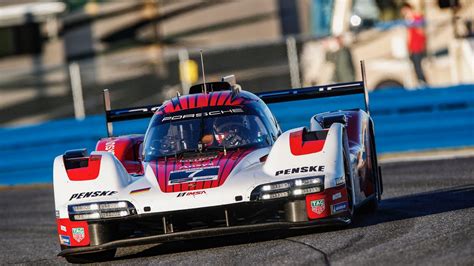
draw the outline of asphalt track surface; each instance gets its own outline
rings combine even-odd
[[[106,264],[127,264],[240,265],[279,265],[286,264],[309,265],[446,265],[474,265],[474,157],[456,159],[394,163],[389,163],[382,166],[384,177],[384,198],[375,214],[358,215],[352,225],[346,228],[331,228],[247,234],[237,236],[187,241],[120,249],[115,259]],[[0,264],[66,264],[65,259],[55,256],[59,251],[54,218],[53,193],[51,188],[17,188],[0,191]]]

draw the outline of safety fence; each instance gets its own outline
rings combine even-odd
[[[408,91],[399,89],[378,91],[370,93],[370,110],[375,123],[376,140],[379,153],[414,151],[474,146],[474,85],[461,85],[447,88],[436,88]],[[54,157],[69,149],[86,148],[90,151],[94,150],[96,142],[106,135],[104,115],[88,116],[85,120],[79,121],[72,119],[53,121],[41,124],[22,127],[0,129],[0,185],[47,183],[52,181],[52,166]],[[278,119],[283,130],[308,125],[310,117],[319,112],[358,107],[363,102],[360,95],[339,97],[270,104],[270,108]],[[148,119],[115,123],[114,134],[144,133],[147,127]]]

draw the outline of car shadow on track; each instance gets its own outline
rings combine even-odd
[[[374,213],[368,213],[360,212],[355,218],[352,224],[346,227],[321,227],[309,229],[288,230],[280,231],[267,231],[258,233],[244,234],[237,235],[180,241],[158,244],[137,253],[114,258],[117,260],[121,260],[154,256],[191,251],[201,250],[236,245],[254,243],[287,238],[301,235],[319,233],[369,226],[377,224],[418,217],[440,213],[474,207],[474,185],[466,185],[428,192],[386,199],[381,202],[378,210]]]
[[[361,227],[394,221],[418,217],[474,207],[474,184],[454,187],[409,195],[387,199],[382,201],[376,213],[366,215],[361,214],[356,218],[350,227]]]

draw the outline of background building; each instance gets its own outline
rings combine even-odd
[[[0,78],[0,125],[16,125],[74,116],[71,71],[79,78],[86,115],[100,113],[102,109],[101,92],[105,87],[114,91],[113,104],[118,107],[160,102],[184,89],[178,65],[187,58],[199,62],[199,49],[204,49],[206,73],[211,80],[234,72],[244,88],[253,91],[284,89],[296,84],[307,85],[353,80],[360,76],[357,65],[360,59],[365,59],[369,74],[369,89],[395,86],[409,88],[419,87],[406,53],[405,29],[400,20],[399,8],[402,2],[397,0],[300,0],[182,1],[160,0],[114,1],[71,0],[67,1],[3,1],[0,7],[0,71],[4,74]],[[413,0],[412,4],[425,15],[428,40],[428,59],[423,61],[429,85],[436,86],[472,82],[472,42],[467,38],[474,8],[472,1],[464,0],[457,1],[461,9],[440,8],[437,1]],[[286,38],[295,35],[296,49],[289,49]],[[288,56],[297,59],[291,68]],[[193,75],[200,77],[199,63]],[[77,75],[77,68],[69,68],[76,61],[79,67]],[[459,34],[456,39],[454,27]]]

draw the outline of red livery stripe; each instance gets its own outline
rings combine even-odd
[[[68,178],[72,181],[82,181],[93,180],[97,178],[99,174],[100,168],[101,159],[101,155],[92,155],[89,157],[88,166],[84,167],[69,169],[65,170],[67,171]]]
[[[294,132],[290,134],[289,143],[290,141],[290,149],[292,154],[296,156],[309,154],[319,152],[323,149],[325,141],[326,140],[319,140],[303,141],[303,130],[299,130],[301,131]]]
[[[162,106],[157,112],[166,113],[171,113],[175,112],[189,109],[206,107],[217,106],[236,106],[244,104],[248,101],[257,101],[257,98],[253,98],[246,96],[235,95],[230,91],[220,91],[218,92],[211,92],[207,94],[200,94],[186,95],[173,98]]]
[[[158,182],[161,191],[168,193],[211,188],[218,187],[222,185],[235,167],[246,156],[254,149],[243,149],[239,150],[230,151],[224,156],[223,152],[221,152],[216,156],[207,160],[198,160],[194,161],[171,158],[166,159],[162,158],[150,162],[150,165],[154,172]],[[204,168],[209,167],[214,167],[215,165],[220,167],[217,180],[205,181],[200,181],[187,183],[168,185],[170,173],[173,171]]]
[[[88,223],[85,221],[72,221],[67,218],[56,218],[58,237],[61,245],[64,246],[78,247],[79,246],[88,246],[90,243],[88,228]],[[61,243],[61,237],[68,239],[69,243]]]

